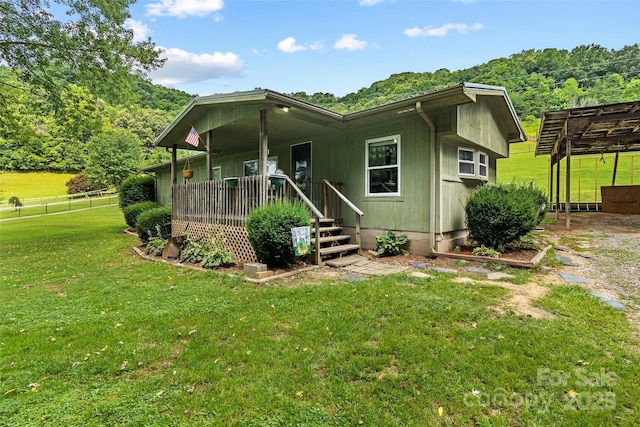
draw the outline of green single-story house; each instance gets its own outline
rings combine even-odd
[[[204,224],[214,223],[243,228],[242,220],[229,221],[228,215],[215,212],[218,207],[236,205],[234,213],[244,216],[255,206],[265,202],[275,194],[269,176],[281,174],[290,178],[289,183],[296,186],[294,193],[303,193],[327,217],[327,193],[339,192],[341,233],[356,238],[364,249],[375,249],[375,236],[391,230],[408,234],[410,253],[429,255],[447,250],[463,242],[467,236],[464,205],[467,197],[479,184],[496,182],[496,159],[509,157],[509,143],[525,141],[525,135],[505,88],[471,83],[463,83],[400,101],[345,115],[334,112],[270,90],[257,90],[197,97],[190,102],[156,139],[156,146],[165,147],[174,154],[171,162],[148,167],[144,171],[156,175],[157,201],[173,205],[173,233],[177,235],[186,231],[207,234]],[[235,180],[223,180],[230,177],[239,178],[242,184],[247,177],[257,177],[256,185],[238,190]],[[185,141],[193,127],[199,135],[198,147],[194,147]],[[186,181],[181,173],[187,158],[194,177]],[[178,159],[177,151],[190,149],[190,157]],[[241,239],[243,234],[224,231],[232,240]],[[248,206],[237,208],[247,199],[253,200]],[[219,190],[202,187],[208,182]],[[224,191],[237,191],[230,196]]]

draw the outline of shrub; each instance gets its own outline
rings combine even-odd
[[[400,254],[407,255],[408,251],[402,248],[409,241],[406,234],[396,234],[392,231],[388,231],[387,233],[380,235],[376,235],[376,250],[379,255],[385,255],[392,256]]]
[[[122,210],[128,206],[145,201],[155,201],[155,179],[151,176],[133,176],[124,180],[119,189],[119,205]]]
[[[296,201],[289,203],[274,203],[259,207],[252,211],[247,220],[248,237],[259,261],[271,266],[282,266],[293,263],[295,259],[291,233],[291,228],[310,225],[310,213],[302,202]]]
[[[155,202],[149,201],[137,203],[128,206],[123,209],[123,213],[125,218],[126,223],[131,227],[135,227],[137,220],[138,216],[143,212],[154,208],[161,207],[161,205]]]
[[[155,229],[158,235],[163,239],[169,239],[171,236],[171,220],[172,212],[171,207],[158,207],[144,211],[139,215],[135,226],[139,237],[145,243],[153,236],[153,232]]]
[[[527,185],[505,184],[503,185],[488,185],[480,187],[469,196],[465,209],[467,226],[471,236],[477,243],[503,252],[507,244],[517,240],[534,229],[544,217],[545,210],[543,205],[546,197],[542,191],[531,184]]]
[[[72,194],[83,193],[99,189],[98,185],[90,184],[86,176],[82,171],[68,180],[65,184],[67,188],[67,193]]]

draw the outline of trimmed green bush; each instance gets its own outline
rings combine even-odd
[[[139,215],[143,212],[154,208],[161,207],[161,205],[155,202],[151,201],[147,201],[143,202],[137,203],[128,206],[123,209],[123,213],[125,218],[126,223],[131,227],[135,227]]]
[[[119,189],[119,205],[122,210],[128,206],[145,201],[155,201],[155,179],[151,176],[132,176],[123,181]]]
[[[545,211],[544,203],[546,199],[546,194],[532,184],[519,185],[515,184],[504,184],[500,185],[487,185],[480,187],[469,196],[465,209],[467,226],[471,237],[479,244],[504,252],[506,245],[517,240],[534,229],[544,217]]]
[[[270,266],[285,266],[294,262],[295,258],[291,233],[291,228],[310,225],[310,214],[303,202],[295,201],[288,203],[280,203],[270,204],[256,208],[247,219],[248,238],[256,254],[259,261]]]
[[[146,243],[152,236],[159,237],[163,239],[169,239],[171,236],[171,220],[172,212],[171,207],[159,207],[148,210],[142,212],[138,217],[136,224],[137,233],[141,240]]]

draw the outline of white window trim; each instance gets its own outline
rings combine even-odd
[[[459,147],[458,149],[457,164],[456,162],[457,167],[457,171],[459,176],[468,177],[476,177],[476,159],[475,150],[466,148]],[[474,173],[465,173],[460,171],[460,165],[461,163],[465,164],[469,164],[473,165],[474,169]],[[472,160],[460,160],[460,152],[463,151],[472,152]]]
[[[479,151],[478,154],[478,176],[483,179],[488,179],[489,171],[489,157],[485,152]],[[484,176],[481,172],[481,166],[484,166],[486,174],[485,172]],[[481,156],[485,156],[485,161],[483,164],[481,161]]]
[[[400,134],[365,140],[365,197],[397,197],[401,195],[401,138]],[[396,166],[398,171],[397,175],[398,179],[397,186],[397,191],[392,193],[371,193],[369,186],[369,170],[384,169],[394,166],[389,165],[369,167],[369,145],[375,143],[381,142],[390,140],[395,140],[397,147],[397,161]]]

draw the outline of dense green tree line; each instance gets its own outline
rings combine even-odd
[[[640,99],[640,48],[638,43],[618,50],[612,50],[596,45],[584,45],[568,50],[551,48],[540,50],[525,50],[505,58],[499,58],[464,70],[452,71],[445,69],[421,73],[407,72],[393,75],[368,87],[342,97],[337,97],[329,93],[316,93],[311,95],[301,92],[290,94],[300,99],[343,113],[354,112],[464,82],[503,86],[507,89],[516,110],[522,120],[540,117],[541,112],[580,106],[612,103]]]
[[[138,78],[132,88],[133,97],[125,104],[112,105],[86,88],[70,83],[59,92],[59,105],[53,105],[48,97],[39,96],[38,89],[18,80],[16,73],[7,67],[0,67],[0,79],[5,83],[3,96],[5,101],[0,118],[0,170],[13,170],[81,171],[85,169],[90,156],[90,142],[106,133],[123,130],[133,135],[138,142],[139,166],[168,160],[168,155],[162,150],[154,150],[153,141],[175,115],[193,96],[184,92],[155,85]]]

